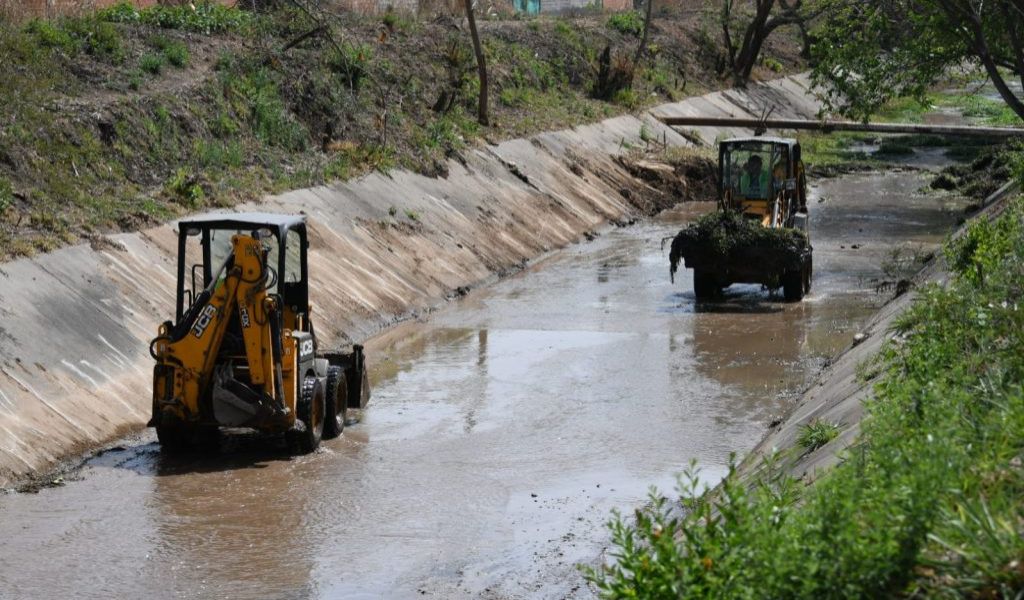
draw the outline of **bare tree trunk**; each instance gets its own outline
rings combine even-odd
[[[639,46],[638,46],[634,60],[634,65],[638,67],[642,59],[647,47],[652,16],[653,0],[646,0],[644,26]]]
[[[485,126],[489,124],[488,113],[488,84],[486,62],[475,21],[473,4],[473,0],[465,0],[465,6],[477,64],[480,86],[478,110],[478,122]]]

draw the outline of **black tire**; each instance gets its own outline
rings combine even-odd
[[[297,423],[295,429],[288,432],[288,441],[293,453],[298,454],[309,454],[318,448],[323,435],[325,408],[325,387],[323,379],[308,375],[304,380],[302,389],[297,408]]]
[[[804,295],[808,294],[811,290],[813,273],[813,265],[812,258],[809,257],[806,264],[805,268]]]
[[[797,302],[803,299],[804,292],[804,287],[805,281],[803,269],[784,272],[782,279],[785,302]]]
[[[719,291],[713,276],[703,271],[695,269],[693,273],[694,292],[696,300],[705,300],[714,297]]]
[[[344,372],[341,367],[331,366],[327,370],[326,391],[325,416],[323,434],[323,439],[332,439],[338,437],[343,431],[347,414],[348,388]]]
[[[161,452],[172,454],[178,454],[190,450],[192,446],[190,438],[186,429],[177,426],[169,425],[157,425],[156,430]]]

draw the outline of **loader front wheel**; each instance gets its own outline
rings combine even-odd
[[[323,439],[332,439],[339,436],[344,429],[348,399],[348,387],[344,371],[341,367],[331,366],[327,372],[325,415]]]
[[[805,282],[804,274],[804,270],[792,270],[784,273],[782,279],[784,296],[785,302],[797,302],[803,299]]]
[[[718,288],[715,281],[714,276],[709,273],[695,269],[693,273],[694,295],[697,300],[704,300],[712,298],[718,292]]]
[[[304,381],[297,408],[297,419],[301,422],[296,424],[296,428],[288,432],[288,442],[294,454],[307,454],[316,450],[319,446],[324,428],[325,406],[325,387],[322,379],[312,376],[307,376]]]

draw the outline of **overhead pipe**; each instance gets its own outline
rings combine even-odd
[[[842,131],[901,134],[924,134],[983,137],[1024,137],[1024,128],[916,124],[900,123],[866,123],[850,121],[813,120],[801,119],[768,119],[721,117],[680,117],[653,115],[656,119],[669,126],[676,127],[686,126],[733,127],[754,129],[756,133],[769,129],[802,130],[812,130],[825,132]]]

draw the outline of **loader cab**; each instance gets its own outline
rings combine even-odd
[[[747,218],[758,221],[767,227],[793,227],[799,212],[806,214],[806,187],[800,145],[794,138],[757,137],[735,138],[721,142],[719,146],[719,203],[722,208],[741,212]]]
[[[176,322],[180,321],[200,292],[209,285],[231,250],[231,238],[238,233],[262,239],[269,271],[267,293],[280,295],[283,308],[283,324],[286,328],[304,331],[308,330],[308,272],[307,257],[308,239],[305,217],[264,213],[206,214],[178,222],[179,238],[176,297]]]

